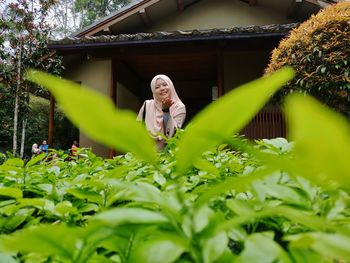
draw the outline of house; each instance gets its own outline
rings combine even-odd
[[[50,43],[48,47],[63,55],[66,66],[65,78],[80,82],[109,96],[119,108],[127,108],[137,112],[143,101],[151,96],[149,84],[153,76],[159,73],[167,74],[173,81],[179,95],[186,105],[188,113],[187,121],[214,99],[221,96],[233,88],[261,76],[269,60],[271,51],[289,31],[312,14],[318,12],[321,7],[330,3],[323,1],[309,0],[158,0],[138,0],[127,6],[81,30],[71,37]],[[273,111],[256,118],[257,121],[244,130],[248,133],[251,130],[265,130],[256,122],[262,123],[266,114],[265,123],[276,121],[280,127],[272,133],[262,134],[255,133],[250,137],[269,136],[281,136],[285,134],[280,113]],[[80,132],[80,146],[91,146],[97,154],[105,157],[110,156],[110,150],[92,141]],[[53,126],[53,117],[50,122],[51,131]],[[52,143],[52,131],[48,141]]]

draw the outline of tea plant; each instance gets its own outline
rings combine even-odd
[[[1,261],[16,262],[240,262],[332,262],[336,260],[350,260],[349,197],[349,172],[346,166],[350,143],[349,123],[309,97],[294,96],[289,98],[285,109],[289,122],[291,143],[282,138],[258,141],[254,144],[232,135],[243,127],[281,85],[292,77],[292,71],[285,69],[270,77],[261,79],[236,89],[202,111],[184,131],[178,131],[176,137],[170,140],[164,152],[156,153],[154,144],[142,126],[135,122],[136,117],[132,113],[114,109],[107,99],[88,90],[83,91],[72,83],[37,72],[29,72],[29,78],[49,88],[70,118],[95,140],[128,152],[111,160],[105,160],[84,149],[69,161],[63,152],[55,152],[56,157],[46,161],[42,160],[44,156],[38,156],[26,164],[20,159],[9,158],[0,168],[1,185],[0,190]],[[99,112],[85,115],[93,103],[103,103]],[[131,126],[134,131],[126,133]]]

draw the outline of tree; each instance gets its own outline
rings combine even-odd
[[[126,5],[132,2],[134,0],[92,0],[57,0],[55,5],[52,6],[50,16],[51,21],[54,25],[53,32],[53,37],[56,39],[64,38],[71,34],[71,33],[96,21],[97,20],[114,12]]]
[[[62,64],[61,59],[55,57],[55,54],[47,49],[47,42],[50,35],[50,27],[46,21],[49,9],[55,2],[55,0],[42,1],[38,0],[20,0],[8,4],[4,10],[2,19],[3,35],[3,40],[1,44],[1,58],[6,67],[8,73],[2,80],[13,94],[14,100],[13,129],[13,154],[17,154],[18,130],[19,123],[22,123],[21,132],[21,143],[20,156],[23,157],[24,149],[25,135],[29,111],[29,90],[33,88],[32,84],[24,79],[24,74],[27,68],[34,68],[49,72],[55,75],[60,75],[62,68]],[[40,91],[40,89],[35,90]]]
[[[343,2],[327,7],[292,31],[290,35],[286,39],[282,40],[278,47],[273,51],[271,60],[266,70],[267,75],[286,65],[292,66],[296,72],[296,77],[284,87],[275,99],[279,102],[283,99],[286,94],[297,91],[309,93],[336,110],[350,117],[350,25],[349,21],[350,7],[350,2]]]
[[[54,26],[53,31],[53,37],[57,39],[66,37],[78,29],[80,19],[75,9],[75,0],[60,0],[52,7],[51,11],[51,18],[53,22]]]
[[[134,0],[75,0],[75,10],[81,13],[80,28],[84,27],[92,23],[101,18],[110,14],[115,11],[132,2]]]

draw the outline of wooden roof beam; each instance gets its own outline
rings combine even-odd
[[[92,36],[97,33],[101,31],[101,28],[104,28],[109,27],[125,19],[134,14],[137,14],[140,10],[145,9],[150,6],[160,1],[161,0],[143,0],[145,1],[141,1],[133,6],[132,8],[125,10],[122,12],[118,13],[114,16],[91,28],[76,35],[77,37],[86,36]]]
[[[182,12],[184,9],[184,0],[176,0],[177,6],[178,11]]]
[[[104,29],[102,30],[104,34],[111,34],[112,33],[110,27],[104,27],[106,28],[102,28]]]
[[[147,11],[145,10],[147,9],[141,9],[139,12],[139,14],[143,23],[146,27],[150,27],[152,24],[150,17]]]

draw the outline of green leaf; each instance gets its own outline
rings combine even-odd
[[[273,239],[273,233],[266,232],[264,233],[258,233],[250,235],[245,242],[245,248],[235,262],[236,263],[242,263],[246,262],[255,263],[260,263],[283,262],[292,262],[287,255],[283,250]]]
[[[45,206],[48,202],[52,203],[53,202],[47,199],[35,198],[22,198],[24,199],[20,199],[19,202],[22,206],[32,206],[40,208],[44,208]]]
[[[253,185],[257,188],[261,188],[262,191],[267,195],[274,197],[283,201],[287,204],[290,204],[305,205],[305,199],[296,191],[294,189],[284,185],[274,184],[268,184],[260,183],[262,184],[257,183]]]
[[[294,248],[311,248],[315,251],[324,256],[324,258],[330,258],[349,261],[350,259],[350,250],[349,246],[350,242],[350,236],[341,235],[339,234],[325,233],[321,233],[315,232],[317,233],[311,233],[303,234],[292,236],[285,238],[291,242],[290,246]]]
[[[163,223],[167,223],[168,219],[164,216],[158,213],[148,210],[140,208],[115,208],[99,214],[92,219],[101,222],[106,225],[111,227],[115,227],[119,225],[128,223],[133,224],[146,224]]]
[[[68,201],[64,201],[59,203],[55,206],[55,211],[59,214],[63,216],[65,216],[70,213],[73,212],[77,211],[77,208],[75,207],[73,207],[72,203]]]
[[[3,226],[3,228],[9,231],[13,231],[15,229],[24,222],[26,221],[27,217],[31,215],[33,213],[33,209],[22,209],[18,211],[13,215],[12,215],[8,218]]]
[[[175,262],[186,249],[186,243],[179,236],[173,235],[165,234],[167,235],[159,235],[155,238],[138,243],[137,244],[131,254],[129,262],[159,263],[168,263]]]
[[[293,150],[295,157],[292,162],[292,166],[290,172],[301,175],[316,183],[320,183],[328,187],[336,185],[350,185],[350,179],[349,158],[350,154],[350,125],[344,118],[322,105],[314,99],[308,96],[294,95],[287,100],[286,108],[287,120],[289,121],[290,133],[290,137],[295,143]]]
[[[231,190],[241,191],[246,190],[246,188],[250,187],[250,184],[271,174],[274,170],[265,169],[261,169],[253,172],[251,174],[239,177],[227,177],[222,181],[218,183],[208,186],[198,198],[195,204],[198,208],[199,207],[207,202],[212,198],[216,197]]]
[[[5,187],[0,187],[0,196],[5,196],[17,199],[23,197],[23,194],[21,190],[17,188]]]
[[[93,191],[91,191],[84,189],[75,188],[73,189],[67,189],[66,192],[71,194],[78,198],[83,200],[87,200],[93,203],[96,203],[102,205],[103,201],[102,196],[99,194]]]
[[[136,117],[135,113],[125,110],[120,110],[116,109],[112,101],[100,93],[66,80],[61,79],[39,71],[31,70],[27,72],[27,78],[32,81],[47,88],[54,96],[71,121],[78,127],[94,140],[110,147],[126,152],[130,151],[134,153],[138,156],[151,163],[154,163],[156,159],[156,150],[154,141],[141,123],[136,121]]]
[[[301,249],[296,247],[290,246],[289,250],[291,255],[295,261],[296,262],[301,263],[320,262],[324,262],[321,255],[318,253],[308,248],[306,249]]]
[[[44,153],[42,154],[40,154],[36,156],[29,161],[28,162],[26,165],[26,167],[30,167],[36,164],[42,160],[46,157],[46,154]]]
[[[226,232],[222,232],[207,240],[205,240],[202,251],[203,255],[204,262],[207,263],[216,262],[216,261],[225,251],[227,247],[228,243],[228,238]]]
[[[214,214],[213,210],[208,207],[207,205],[203,205],[203,206],[196,210],[193,217],[193,227],[196,233],[201,232],[209,223]]]
[[[178,161],[177,166],[178,170],[182,172],[197,160],[203,152],[220,143],[227,139],[235,133],[240,131],[254,116],[268,100],[273,93],[279,89],[282,85],[293,77],[293,71],[289,68],[285,68],[268,77],[261,78],[252,82],[235,89],[207,107],[194,117],[192,124],[188,125],[178,145],[179,149],[176,156]]]
[[[0,262],[3,263],[15,263],[17,262],[11,255],[3,253],[0,253]]]
[[[7,160],[6,160],[3,165],[8,166],[23,167],[24,165],[24,161],[22,159],[18,158],[11,158]]]
[[[44,255],[57,255],[72,261],[74,253],[76,249],[77,236],[77,232],[75,229],[62,225],[51,225],[49,226],[42,226],[29,229],[26,229],[16,232],[12,235],[3,237],[1,249],[8,252],[12,251],[29,252],[35,252],[40,253]]]
[[[208,173],[211,177],[216,177],[220,175],[218,169],[210,162],[206,160],[202,159],[199,159],[194,162],[194,166],[198,169]]]
[[[138,202],[152,203],[163,204],[164,200],[159,189],[153,185],[148,183],[141,182],[133,183],[125,183],[118,181],[112,179],[107,181],[114,187],[119,190],[116,194],[111,196],[108,201],[112,203],[116,200],[132,200]]]

